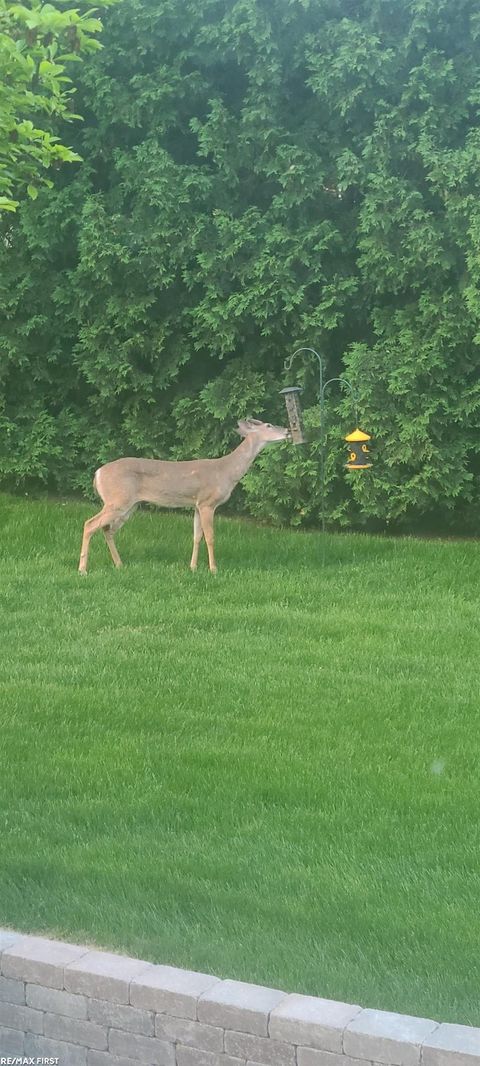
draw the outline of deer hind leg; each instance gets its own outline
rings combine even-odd
[[[123,565],[114,541],[113,533],[109,527],[103,528],[104,537],[110,552],[114,565],[118,568]]]
[[[197,569],[199,549],[200,544],[203,537],[203,530],[200,514],[197,507],[194,514],[193,548],[193,550],[190,564],[190,568],[193,572]]]
[[[210,571],[215,574],[217,570],[214,554],[214,533],[213,529],[214,515],[214,509],[209,506],[204,506],[199,508],[200,518],[207,547]]]
[[[123,525],[130,513],[125,514],[104,506],[103,510],[93,517],[85,522],[84,527],[80,558],[79,567],[79,572],[86,575],[87,569],[90,540],[94,533],[101,529],[104,531],[105,538],[109,547],[115,565],[121,565],[120,558],[113,541],[113,533]]]

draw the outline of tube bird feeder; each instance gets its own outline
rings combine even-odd
[[[299,395],[303,390],[297,386],[289,387],[283,389],[280,394],[284,396],[285,400],[290,427],[292,443],[296,445],[306,443],[306,438],[304,428]]]

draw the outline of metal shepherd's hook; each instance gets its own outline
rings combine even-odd
[[[290,370],[294,358],[299,354],[308,352],[317,358],[319,369],[319,398],[320,420],[320,477],[321,499],[321,514],[322,532],[325,533],[325,507],[324,503],[325,491],[325,434],[324,430],[325,418],[325,391],[330,384],[338,382],[349,389],[354,404],[356,423],[358,425],[358,409],[357,396],[351,382],[344,377],[333,377],[324,382],[323,364],[321,355],[314,349],[307,347],[303,347],[296,350],[289,359],[285,361],[284,367],[286,371]]]

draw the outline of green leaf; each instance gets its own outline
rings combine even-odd
[[[19,202],[3,196],[0,196],[0,211],[4,211],[15,212],[18,206],[19,206]]]

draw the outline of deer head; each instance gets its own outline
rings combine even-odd
[[[290,430],[254,419],[238,420],[237,432],[243,437],[255,435],[258,440],[266,444],[286,440],[290,438]]]

